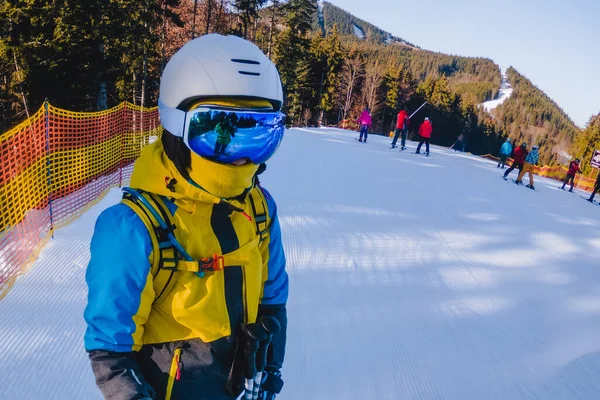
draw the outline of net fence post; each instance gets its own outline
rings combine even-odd
[[[49,206],[50,226],[50,230],[52,235],[52,239],[54,239],[54,231],[52,197],[52,183],[51,156],[50,149],[49,126],[49,103],[47,99],[44,101],[45,135],[46,164],[47,170],[47,179],[48,201]]]
[[[125,135],[125,125],[126,115],[127,103],[126,101],[123,102],[122,119],[120,126],[121,132],[121,141],[119,161],[119,188],[123,187],[123,179],[124,157],[124,149],[125,143],[124,139]]]

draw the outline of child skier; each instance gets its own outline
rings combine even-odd
[[[525,173],[529,173],[529,184],[525,187],[535,190],[534,183],[533,172],[534,166],[538,165],[539,156],[538,152],[539,146],[535,145],[532,148],[531,152],[529,152],[525,159],[525,164],[516,181],[514,182],[517,184],[522,184],[522,179]]]
[[[367,106],[361,114],[357,122],[360,128],[360,133],[359,142],[363,142],[363,134],[364,136],[364,143],[368,142],[367,141],[368,132],[372,123],[372,120],[369,108]]]
[[[399,113],[397,117],[397,121],[395,133],[394,138],[392,142],[391,148],[396,148],[396,144],[399,137],[401,134],[401,150],[405,150],[405,144],[407,136],[408,126],[410,122],[409,118],[406,111],[404,106]]]
[[[424,142],[426,145],[426,156],[429,156],[429,144],[432,132],[432,126],[430,120],[426,116],[424,121],[419,128],[420,142],[416,150],[416,154],[420,154],[421,145],[422,146]]]
[[[565,179],[561,188],[563,190],[564,190],[566,185],[570,182],[570,188],[569,192],[573,192],[574,182],[574,180],[576,173],[581,173],[580,166],[580,159],[578,158],[576,159],[570,163],[566,178]]]
[[[502,179],[507,180],[508,175],[516,168],[519,168],[519,173],[522,172],[525,161],[525,158],[528,154],[527,147],[526,143],[522,143],[521,146],[517,147],[514,151],[514,157],[513,162],[511,167],[505,171]]]
[[[507,158],[511,155],[513,148],[512,150],[512,145],[510,139],[507,139],[503,145],[501,147],[499,156],[500,158],[497,168],[501,168],[504,169],[505,167],[506,162]]]
[[[285,121],[281,113],[282,87],[276,67],[254,44],[236,37],[211,34],[189,41],[168,62],[161,76],[158,105],[163,132],[162,139],[144,148],[134,167],[131,183],[121,203],[107,209],[98,218],[91,244],[91,258],[87,269],[88,301],[84,315],[87,326],[84,341],[98,385],[105,398],[113,400],[160,399],[235,400],[244,389],[244,383],[260,392],[260,399],[273,399],[283,386],[280,370],[283,362],[286,338],[288,281],[275,202],[266,190],[261,187],[257,177],[282,140]],[[222,134],[217,126],[223,116],[228,117],[230,134],[217,150],[214,145]],[[255,362],[259,354],[266,355],[266,366]]]

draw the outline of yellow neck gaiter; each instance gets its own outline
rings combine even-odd
[[[192,151],[191,158],[191,167],[188,172],[192,180],[203,189],[213,195],[224,199],[228,199],[236,197],[242,194],[246,190],[252,187],[253,183],[253,179],[260,165],[250,163],[239,166],[227,164],[221,164],[208,160],[196,155]]]

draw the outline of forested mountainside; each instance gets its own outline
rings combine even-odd
[[[525,142],[529,144],[537,144],[541,146],[541,163],[550,164],[560,161],[560,154],[568,152],[573,142],[580,130],[560,107],[541,90],[511,66],[507,71],[508,78],[514,90],[511,96],[502,104],[492,111],[504,132],[517,142]]]
[[[49,3],[41,7],[34,4],[3,2],[0,7],[0,131],[6,131],[39,108],[46,98],[55,106],[76,111],[92,111],[106,109],[126,100],[145,106],[156,105],[161,69],[174,51],[187,41],[206,33],[234,34],[254,42],[274,61],[280,71],[285,93],[285,109],[289,123],[295,125],[338,125],[343,120],[354,121],[365,106],[370,108],[374,118],[373,131],[386,134],[395,128],[395,116],[402,106],[413,112],[426,100],[427,105],[413,117],[410,129],[413,138],[424,117],[429,116],[434,122],[433,143],[451,145],[461,133],[467,141],[467,150],[476,153],[495,153],[506,136],[542,144],[542,162],[555,162],[560,150],[579,151],[594,135],[579,136],[579,130],[554,102],[512,68],[508,77],[515,90],[514,95],[490,115],[477,105],[496,96],[501,82],[500,68],[491,59],[450,55],[423,50],[403,38],[397,37],[327,2],[319,4],[314,0],[208,0],[201,2],[190,0],[74,0],[63,4]],[[580,147],[569,150],[574,139]]]

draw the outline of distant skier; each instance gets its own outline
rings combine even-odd
[[[501,168],[504,169],[505,167],[506,162],[507,158],[511,155],[513,149],[512,146],[510,139],[507,139],[500,149],[500,153],[499,155],[500,159],[497,168]]]
[[[600,192],[600,173],[598,173],[595,184],[595,186],[589,199],[586,200],[592,202],[594,202],[594,198],[596,193]]]
[[[566,185],[570,182],[570,188],[569,192],[573,192],[574,182],[575,175],[578,173],[582,173],[582,172],[580,168],[580,159],[578,158],[576,159],[570,163],[568,172],[564,182],[561,188],[563,190],[564,190]]]
[[[392,148],[396,148],[396,144],[399,137],[401,134],[401,150],[405,150],[405,144],[407,136],[408,129],[408,125],[410,121],[405,107],[404,106],[398,114],[396,128],[394,138],[392,142]]]
[[[522,184],[522,179],[525,173],[529,173],[529,184],[526,186],[529,188],[535,190],[534,184],[533,171],[534,167],[538,164],[539,158],[539,151],[538,153],[539,146],[535,145],[532,148],[531,152],[529,152],[525,159],[525,164],[518,177],[515,183]]]
[[[461,133],[457,138],[455,145],[453,145],[454,150],[457,151],[464,152],[465,144],[464,137],[465,136]]]
[[[527,147],[526,143],[522,143],[520,147],[517,147],[514,151],[514,157],[513,162],[511,167],[505,171],[503,178],[507,180],[508,175],[516,168],[518,168],[520,173],[522,171],[525,162],[525,158],[528,154]]]
[[[370,112],[370,110],[367,106],[361,114],[357,122],[360,128],[360,133],[359,142],[363,142],[363,134],[364,136],[364,143],[368,142],[367,141],[368,132],[372,124],[372,120]]]
[[[426,155],[429,156],[429,144],[432,132],[432,126],[430,121],[427,116],[424,121],[421,125],[419,129],[419,134],[421,139],[416,151],[416,154],[420,154],[421,145],[422,146],[424,142],[426,145]]]

